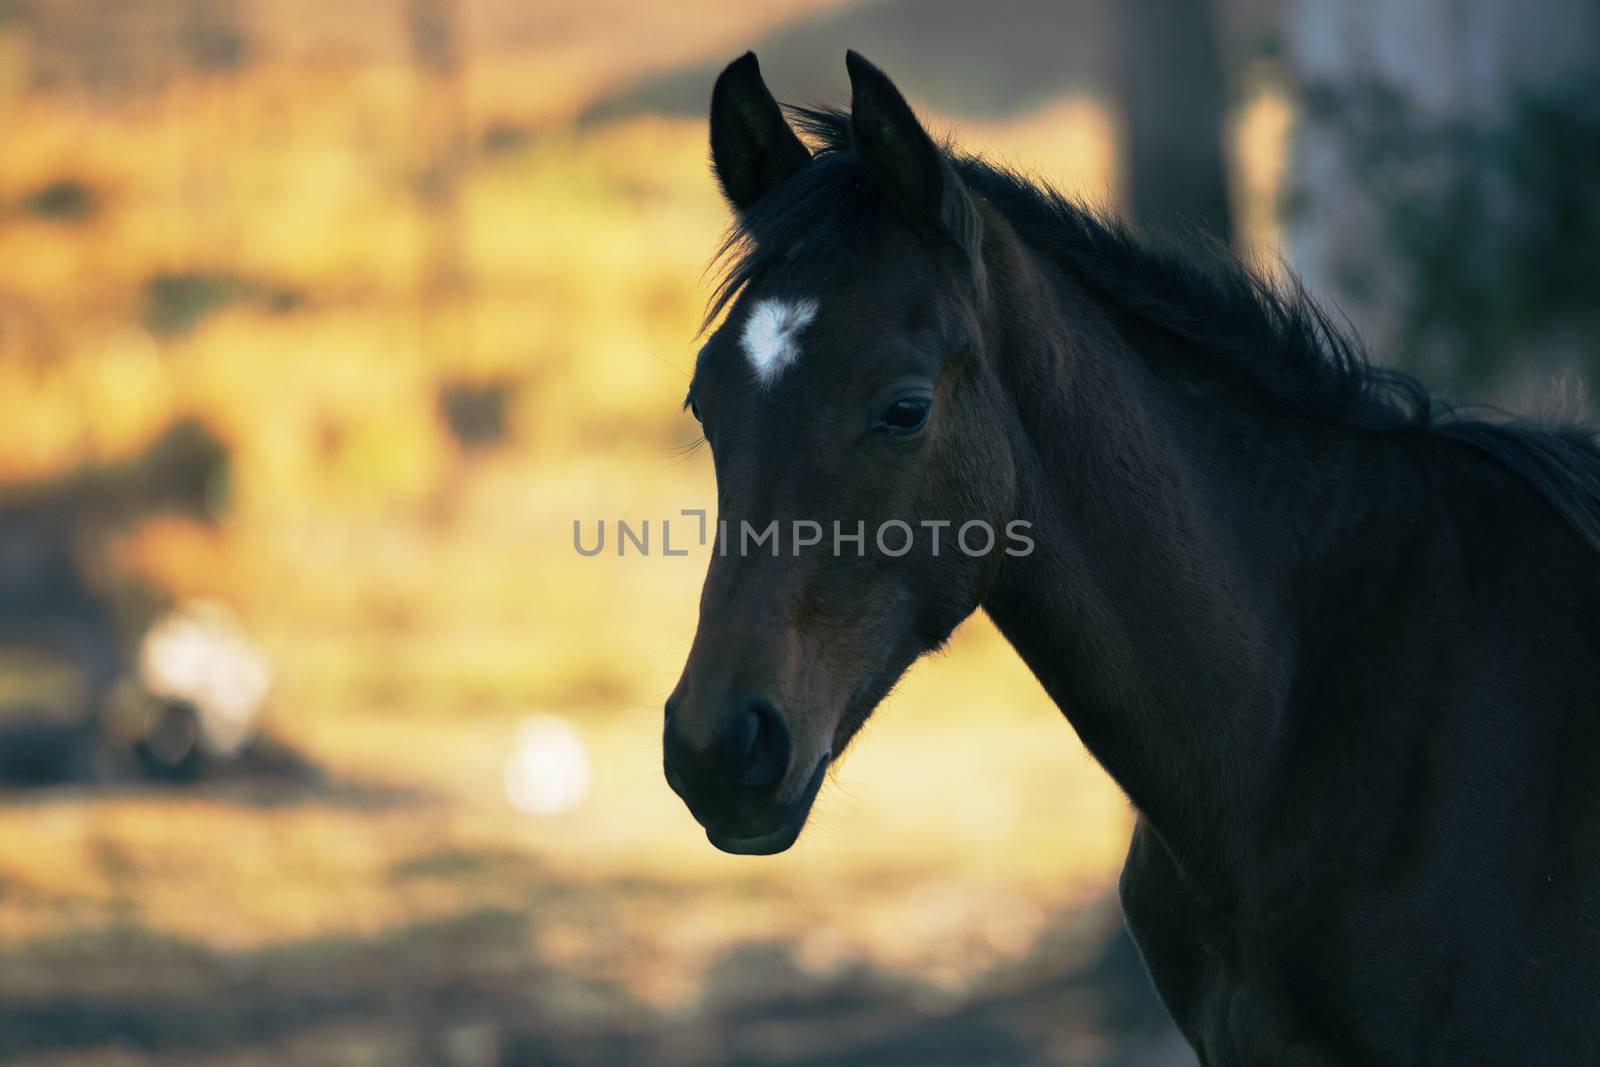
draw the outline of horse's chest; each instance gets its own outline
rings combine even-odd
[[[1124,913],[1162,1001],[1205,1064],[1290,1064],[1307,1067],[1340,1063],[1333,1053],[1309,1037],[1286,998],[1281,977],[1288,962],[1280,959],[1271,939],[1246,936],[1200,896],[1148,830],[1137,827],[1120,885]]]

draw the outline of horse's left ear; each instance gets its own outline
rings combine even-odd
[[[811,154],[784,118],[778,103],[764,84],[754,52],[747,52],[724,69],[714,85],[710,111],[710,145],[714,171],[730,204],[739,212],[747,211],[768,192],[811,159]]]
[[[873,179],[888,196],[905,219],[918,233],[942,232],[970,255],[976,255],[980,237],[979,217],[966,188],[941,149],[928,134],[889,77],[854,50],[847,51],[846,62],[852,86],[851,142]]]

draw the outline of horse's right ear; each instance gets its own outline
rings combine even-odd
[[[749,51],[724,68],[713,89],[710,113],[710,145],[714,171],[727,199],[736,211],[745,212],[777,185],[811,159],[810,153],[783,117],[779,105],[764,84],[755,54]]]
[[[967,253],[975,256],[979,245],[979,216],[962,182],[935,141],[929,136],[891,79],[853,49],[845,56],[852,87],[851,142],[870,175],[909,225],[920,234],[931,231],[945,234]]]

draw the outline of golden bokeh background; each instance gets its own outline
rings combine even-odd
[[[729,858],[710,846],[659,774],[659,709],[691,641],[705,549],[677,558],[576,554],[572,522],[660,521],[715,502],[711,464],[680,404],[709,285],[704,270],[728,220],[707,169],[704,118],[646,106],[598,108],[647,74],[708,65],[846,3],[423,0],[62,2],[0,7],[0,478],[11,487],[61,486],[135,456],[173,420],[195,415],[219,432],[232,453],[226,508],[214,525],[158,512],[103,517],[86,497],[75,548],[109,603],[135,588],[224,602],[273,667],[262,730],[298,770],[206,776],[185,785],[120,779],[7,790],[0,804],[0,1056],[31,1064],[933,1063],[972,1042],[961,1063],[1183,1062],[1132,973],[1128,1007],[1091,974],[1120,930],[1112,892],[1132,815],[1017,658],[980,617],[908,677],[837,770],[800,845],[775,859]],[[1091,92],[1060,91],[1007,115],[965,114],[926,97],[940,72],[887,66],[937,128],[1097,202],[1117,202],[1120,148],[1116,115]],[[1239,224],[1249,246],[1269,250],[1291,111],[1266,75],[1229,112]],[[551,716],[576,732],[590,775],[558,812],[533,813],[508,799],[507,775],[529,716]],[[6,704],[71,714],[71,664],[20,647],[3,650]]]

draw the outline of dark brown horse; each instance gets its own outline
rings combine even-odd
[[[936,144],[883,73],[851,53],[852,111],[796,111],[810,147],[791,129],[747,54],[719,77],[710,107],[713,167],[738,220],[714,311],[727,314],[700,354],[689,399],[714,453],[723,534],[707,575],[693,651],[665,711],[666,776],[722,850],[777,853],[796,840],[828,767],[902,673],[978,607],[989,614],[1140,811],[1120,889],[1127,919],[1167,1007],[1205,1064],[1600,1064],[1600,450],[1582,429],[1474,419],[1436,402],[1411,378],[1371,366],[1299,291],[1278,292],[1214,249],[1155,250],[1045,188]]]

